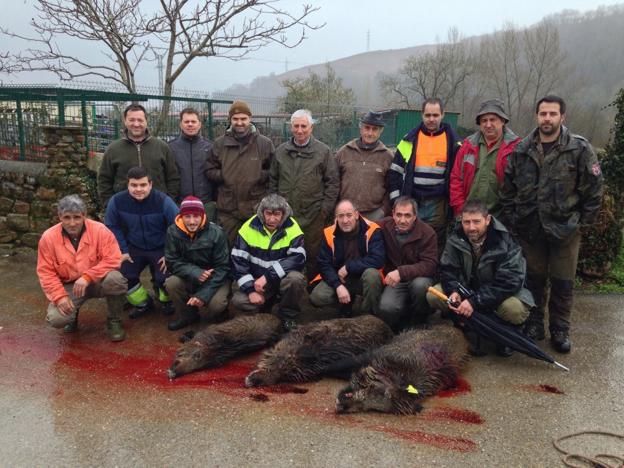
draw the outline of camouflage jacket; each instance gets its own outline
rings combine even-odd
[[[512,232],[519,237],[528,241],[536,240],[545,233],[548,240],[560,242],[566,242],[577,232],[581,224],[589,224],[594,220],[601,205],[603,179],[598,159],[589,142],[581,136],[572,134],[563,125],[558,143],[545,157],[542,152],[537,129],[522,140],[510,156],[505,171],[503,187],[501,191],[501,203],[503,208],[501,219]]]

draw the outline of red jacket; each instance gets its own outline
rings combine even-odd
[[[85,218],[85,230],[80,240],[77,252],[67,237],[62,234],[61,223],[56,224],[44,232],[39,242],[37,272],[41,286],[47,298],[55,304],[61,299],[68,295],[62,284],[72,282],[84,276],[91,282],[100,282],[111,270],[116,270],[120,267],[121,253],[117,242],[112,232],[104,224]]]
[[[449,203],[454,212],[455,216],[460,215],[464,204],[470,192],[479,158],[479,142],[481,133],[478,131],[465,139],[456,156],[453,168],[451,172],[449,189],[450,193]],[[507,159],[521,139],[505,126],[503,132],[503,139],[500,145],[496,158],[496,172],[499,183],[502,185]]]

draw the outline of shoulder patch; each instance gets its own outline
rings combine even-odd
[[[599,176],[602,174],[600,164],[597,162],[591,166],[591,170],[594,176],[598,177]]]

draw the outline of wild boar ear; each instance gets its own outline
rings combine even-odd
[[[198,348],[194,350],[192,354],[192,359],[198,360],[202,358],[201,348]]]

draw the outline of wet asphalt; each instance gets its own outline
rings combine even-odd
[[[507,359],[492,355],[471,359],[457,388],[425,401],[422,413],[412,416],[377,414],[335,415],[334,397],[346,382],[326,378],[320,382],[255,389],[244,388],[243,381],[259,354],[244,357],[220,369],[202,371],[171,381],[165,375],[177,347],[178,334],[166,330],[167,318],[157,314],[136,320],[123,320],[128,338],[121,343],[109,343],[105,333],[105,301],[92,299],[81,311],[78,332],[68,335],[45,324],[46,301],[35,276],[35,258],[31,254],[0,258],[0,462],[0,466],[214,466],[224,467],[325,466],[331,467],[372,466],[394,467],[405,466],[563,466],[560,455],[552,445],[552,440],[584,429],[618,433],[623,437],[581,436],[563,442],[564,448],[589,455],[600,453],[624,454],[624,297],[616,295],[577,295],[573,314],[572,353],[556,356],[546,340],[539,344],[572,370],[568,373],[517,354]]]

